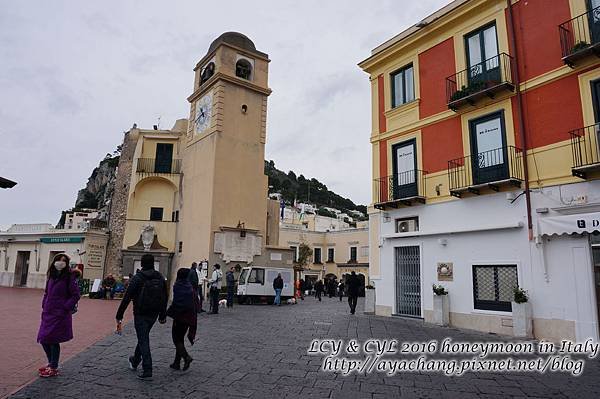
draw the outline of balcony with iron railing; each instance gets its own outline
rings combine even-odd
[[[558,26],[562,53],[562,58],[563,62],[573,68],[577,62],[591,55],[600,56],[600,7],[596,7],[570,20],[563,23]]]
[[[448,108],[456,111],[461,107],[467,104],[474,105],[477,101],[483,97],[493,98],[498,93],[504,91],[514,91],[513,72],[512,74],[513,62],[512,57],[505,53],[501,53],[497,55],[446,78],[446,86],[447,102]]]
[[[488,188],[494,191],[499,191],[501,186],[507,185],[520,187],[523,180],[523,151],[513,146],[504,147],[478,153],[476,157],[470,155],[448,161],[448,167],[449,189],[451,195],[460,198],[463,194],[468,193],[479,195],[482,189]]]
[[[409,170],[409,171],[398,173],[394,175],[374,179],[374,204],[375,208],[382,209],[389,207],[398,208],[399,205],[411,206],[416,203],[425,203],[425,179],[428,172],[420,170]]]
[[[138,158],[137,161],[136,172],[142,174],[150,175],[159,174],[181,174],[181,159],[172,159],[162,160],[154,158]]]
[[[572,157],[573,161],[572,170],[572,175],[585,179],[588,173],[600,170],[600,153],[599,148],[600,122],[596,124],[574,130],[570,132]]]

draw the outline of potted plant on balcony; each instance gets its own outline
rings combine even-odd
[[[528,300],[528,295],[527,291],[518,286],[513,289],[514,297],[512,303],[513,335],[516,337],[532,337],[532,312],[531,305]]]
[[[573,46],[571,50],[571,54],[573,54],[588,47],[589,45],[587,42],[583,41],[579,41]]]
[[[449,302],[448,291],[441,285],[432,284],[434,285],[432,286],[434,295],[433,298],[433,323],[440,326],[449,326]]]
[[[375,314],[375,287],[370,282],[365,288],[365,302],[364,313],[367,314]]]

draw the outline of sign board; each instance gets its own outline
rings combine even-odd
[[[83,237],[42,237],[41,239],[40,237],[40,242],[45,243],[80,243],[83,241]]]
[[[451,262],[438,262],[437,265],[437,279],[440,281],[453,281],[453,263]]]
[[[102,268],[104,264],[104,261],[106,249],[106,244],[100,241],[95,242],[87,242],[86,248],[87,262],[87,266],[94,268]]]
[[[95,279],[94,281],[91,289],[90,292],[94,293],[98,292],[101,283],[101,279]]]

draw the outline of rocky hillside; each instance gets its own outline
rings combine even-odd
[[[265,161],[265,173],[268,177],[270,187],[269,192],[276,192],[281,193],[284,199],[288,204],[292,204],[295,199],[299,202],[307,202],[320,207],[326,206],[338,209],[342,211],[356,210],[366,214],[367,208],[363,205],[357,205],[351,200],[343,197],[329,190],[326,185],[313,178],[307,179],[302,174],[298,176],[292,171],[286,173],[276,168],[273,161]],[[114,186],[115,177],[120,155],[120,147],[112,154],[108,154],[92,172],[85,187],[78,192],[74,208],[69,210],[90,209],[103,209],[109,204]],[[66,211],[63,211],[57,225],[63,225]],[[326,210],[320,209],[318,213],[330,216]]]
[[[112,154],[108,154],[92,172],[85,187],[78,192],[74,207],[68,210],[62,211],[57,226],[63,226],[65,219],[65,213],[69,211],[77,211],[85,209],[95,209],[102,210],[109,204],[114,187],[114,183],[116,175],[116,169],[118,165],[120,157],[120,147]]]
[[[343,197],[328,189],[326,185],[313,178],[306,179],[301,173],[298,177],[295,172],[291,171],[286,173],[276,168],[273,160],[265,162],[265,173],[269,178],[270,193],[281,193],[285,202],[289,204],[293,203],[295,199],[299,202],[304,202],[314,204],[317,208],[326,207],[336,208],[344,212],[351,210],[356,210],[361,212],[366,215],[368,208],[364,205],[356,205],[352,200]],[[336,216],[330,214],[324,209],[319,209],[318,213],[327,216]]]

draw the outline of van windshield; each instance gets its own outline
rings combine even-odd
[[[238,284],[239,285],[245,285],[246,283],[246,279],[248,272],[249,269],[243,269],[239,277]]]

